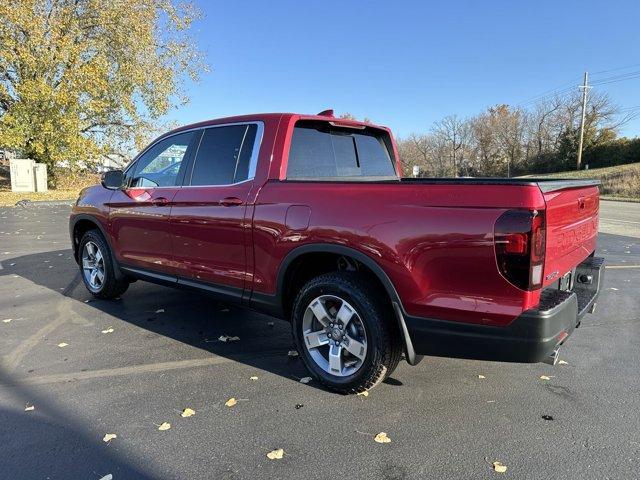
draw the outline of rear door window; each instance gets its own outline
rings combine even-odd
[[[370,128],[359,130],[347,128],[333,127],[327,122],[297,122],[294,129],[288,162],[287,179],[353,179],[357,180],[397,178],[395,170],[388,146],[388,135],[381,130]]]
[[[244,181],[249,178],[250,162],[255,141],[257,129],[255,124],[234,125],[209,128],[205,129],[196,154],[189,184],[194,185],[228,185]]]

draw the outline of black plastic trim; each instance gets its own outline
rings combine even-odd
[[[540,362],[549,356],[558,346],[564,342],[595,303],[600,292],[604,277],[604,260],[597,257],[590,257],[577,267],[578,272],[589,269],[595,276],[586,301],[579,301],[579,295],[575,292],[549,292],[545,300],[543,310],[533,309],[524,312],[510,324],[504,327],[487,326],[409,316],[405,318],[412,341],[417,354],[463,358],[530,363]]]
[[[116,278],[120,280],[124,276],[117,261],[116,262],[114,250],[112,247],[110,237],[104,229],[100,221],[93,216],[88,214],[77,214],[69,223],[69,232],[75,261],[79,264],[79,255],[74,235],[75,227],[79,221],[84,220],[89,221],[94,224],[96,228],[100,231],[108,246],[112,254],[112,264]]]

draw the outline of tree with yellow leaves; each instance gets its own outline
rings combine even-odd
[[[133,146],[139,147],[148,139],[156,121],[178,103],[186,103],[186,95],[182,85],[186,78],[196,79],[206,67],[189,34],[191,23],[201,15],[190,1],[154,0],[0,0],[0,147],[18,152],[23,157],[46,163],[52,167],[62,162],[72,165],[89,164],[104,155],[125,155]]]

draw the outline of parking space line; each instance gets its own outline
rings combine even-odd
[[[636,268],[640,268],[640,265],[605,265],[605,268],[610,269],[625,269]]]
[[[57,328],[66,322],[67,318],[60,315],[55,319],[40,329],[21,343],[10,353],[4,356],[3,361],[6,369],[10,374],[15,369],[20,362],[29,352],[33,348],[45,337]]]
[[[241,362],[241,359],[233,357],[223,357],[215,355],[207,358],[154,363],[106,369],[57,374],[45,375],[37,377],[16,379],[15,384],[32,385],[41,385],[67,382],[71,381],[123,376],[136,374],[166,372],[172,370],[218,365],[229,363]],[[282,356],[283,352],[277,352],[261,353],[257,355],[261,357],[270,356]],[[255,358],[254,354],[251,358]]]

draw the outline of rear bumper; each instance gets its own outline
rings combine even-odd
[[[403,317],[414,350],[417,355],[429,355],[501,361],[532,363],[539,362],[547,358],[559,345],[563,344],[579,323],[584,315],[593,309],[604,279],[604,259],[590,256],[576,268],[576,279],[584,281],[576,281],[573,291],[544,290],[538,309],[525,311],[506,327],[499,327],[474,325],[415,317]]]

